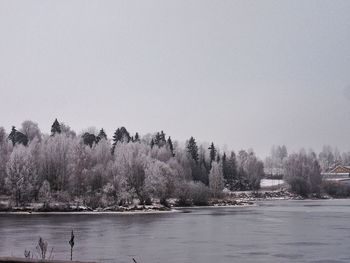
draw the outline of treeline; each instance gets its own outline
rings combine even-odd
[[[267,175],[273,178],[283,178],[288,184],[291,191],[304,196],[313,195],[318,196],[324,193],[337,197],[345,197],[350,196],[350,185],[333,181],[322,180],[321,174],[329,172],[338,165],[350,166],[350,152],[345,152],[341,153],[337,148],[333,148],[330,146],[324,146],[322,150],[318,155],[313,150],[306,151],[302,148],[298,153],[288,154],[286,146],[274,146],[271,150],[271,154],[265,160],[265,171]]]
[[[141,137],[138,133],[132,134],[124,127],[118,128],[110,139],[103,129],[99,130],[91,129],[78,135],[68,126],[56,119],[52,125],[50,134],[42,134],[37,124],[31,121],[24,121],[19,130],[13,127],[8,135],[4,128],[0,128],[0,194],[10,196],[14,205],[21,205],[31,202],[40,202],[49,203],[53,201],[71,202],[77,200],[82,200],[84,204],[93,207],[100,207],[131,204],[136,199],[142,204],[150,204],[155,199],[160,200],[161,204],[167,205],[169,198],[177,198],[179,205],[206,204],[210,197],[216,198],[221,196],[224,188],[231,190],[257,190],[260,186],[260,181],[264,174],[263,162],[258,159],[252,150],[235,152],[222,152],[212,143],[208,145],[197,143],[194,137],[190,137],[185,146],[181,147],[162,131],[145,135]]]

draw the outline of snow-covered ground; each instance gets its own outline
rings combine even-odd
[[[281,185],[285,183],[284,180],[280,179],[262,179],[260,183],[261,188],[268,187],[276,186]]]

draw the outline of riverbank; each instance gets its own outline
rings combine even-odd
[[[169,206],[167,207],[158,203],[157,202],[151,205],[141,205],[117,206],[117,205],[93,209],[78,202],[74,203],[51,202],[50,204],[38,203],[33,203],[23,206],[11,206],[10,202],[6,201],[0,201],[0,212],[19,213],[148,213],[167,212],[171,212],[181,207],[177,203],[176,199],[169,199]],[[305,198],[299,195],[294,194],[284,189],[269,191],[249,191],[227,192],[220,198],[211,198],[204,206],[247,206],[254,205],[256,201],[273,200],[304,200]],[[312,198],[315,199],[326,199],[329,197],[323,197],[321,198]]]

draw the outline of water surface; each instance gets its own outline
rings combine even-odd
[[[185,209],[186,213],[117,215],[96,214],[92,215],[36,215],[32,214],[18,215],[0,214],[0,256],[22,256],[25,249],[34,251],[39,235],[49,242],[49,247],[54,246],[54,259],[69,259],[70,255],[69,241],[71,229],[74,229],[76,237],[74,251],[74,259],[78,260],[112,262],[132,262],[132,256],[140,263],[153,262],[172,263],[187,262],[185,263],[253,262],[350,262],[350,200],[319,200],[315,201],[276,201],[262,202],[252,207],[208,208],[195,208]]]

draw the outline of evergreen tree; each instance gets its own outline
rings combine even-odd
[[[196,142],[194,138],[195,137],[191,137],[188,142],[187,147],[187,151],[192,159],[196,162],[194,163],[198,163],[198,156],[199,158],[198,151],[198,147]]]
[[[134,142],[140,142],[140,137],[137,131],[134,137]]]
[[[210,150],[209,155],[210,159],[210,163],[213,163],[211,162],[215,161],[216,154],[217,150],[216,150],[213,142],[212,142],[210,147],[208,149]]]
[[[222,158],[223,172],[223,176],[226,184],[232,191],[234,187],[235,180],[237,180],[237,166],[235,153],[232,151],[230,156],[228,159],[226,153],[223,154]]]
[[[113,137],[113,143],[114,147],[118,142],[123,142],[127,143],[130,142],[131,138],[129,133],[125,127],[121,127],[116,130]]]
[[[161,131],[160,135],[159,139],[160,137],[160,145],[159,146],[161,147],[165,145],[166,143],[166,137],[164,132],[162,131]]]
[[[51,127],[51,136],[53,136],[57,133],[59,134],[61,133],[61,129],[60,124],[57,119],[57,117]]]
[[[154,144],[158,146],[158,147],[162,147],[167,144],[165,143],[167,142],[165,137],[165,133],[162,131],[159,133],[158,131],[154,137]]]
[[[175,156],[173,144],[170,136],[169,136],[167,141],[167,145],[173,157]]]
[[[153,137],[150,143],[150,146],[152,150],[155,144]]]
[[[10,135],[9,133],[8,139],[12,142],[13,146],[16,144],[16,135],[17,131],[15,127],[16,126],[12,126],[12,129]]]
[[[93,144],[98,142],[98,141],[97,137],[93,134],[87,132],[85,133],[84,133],[82,137],[83,137],[83,140],[84,144],[89,145],[90,147],[90,149],[93,145]]]
[[[28,142],[29,141],[27,136],[21,132],[17,131],[15,127],[14,125],[10,134],[9,133],[8,139],[12,142],[13,146],[17,143],[22,145],[27,146]]]
[[[112,153],[114,153],[114,150],[118,142],[129,143],[131,139],[131,137],[129,133],[125,127],[121,127],[116,130],[113,136],[113,140]]]
[[[107,140],[107,136],[103,128],[99,131],[98,137],[97,135],[96,139],[98,143],[101,139],[103,139]]]

